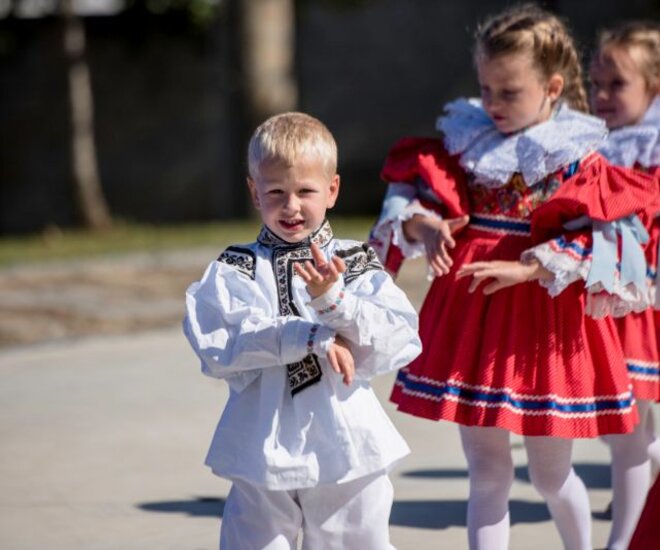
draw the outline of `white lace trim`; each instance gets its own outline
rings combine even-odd
[[[567,105],[560,103],[549,120],[511,135],[501,134],[487,115],[478,99],[460,99],[445,105],[446,114],[438,118],[436,128],[444,133],[444,144],[450,154],[460,154],[460,164],[467,171],[477,176],[481,183],[490,187],[499,187],[509,182],[514,173],[521,173],[526,184],[530,186],[540,181],[548,175],[582,158],[602,145],[607,132],[604,122],[598,118],[572,110]]]
[[[536,259],[542,266],[553,274],[554,278],[550,280],[539,280],[539,284],[548,290],[550,296],[555,297],[565,290],[571,284],[579,280],[586,280],[591,266],[591,260],[578,259],[567,254],[559,253],[552,249],[549,243],[543,243],[523,252],[520,259],[524,263],[528,263]]]
[[[646,168],[660,165],[660,98],[656,97],[638,125],[628,126],[613,130],[608,136],[606,142],[599,150],[609,161],[618,166],[632,167],[637,163]]]
[[[419,241],[409,241],[405,236],[403,229],[403,223],[417,214],[442,219],[438,213],[424,207],[415,199],[402,213],[392,220],[391,231],[392,238],[391,243],[399,248],[405,259],[413,259],[422,256],[426,254],[424,243]]]
[[[634,284],[622,285],[618,276],[615,280],[612,293],[607,293],[599,283],[587,289],[585,313],[592,318],[602,318],[606,316],[621,317],[633,312],[639,312],[648,308],[654,301],[655,291],[650,287],[645,291],[640,291]],[[553,280],[538,280],[539,284],[548,290],[550,296],[555,297],[565,290],[569,285],[579,280],[586,281],[591,267],[591,259],[578,259],[567,254],[553,250],[548,242],[523,252],[520,260],[526,263],[534,259],[540,262],[542,266],[554,275]]]

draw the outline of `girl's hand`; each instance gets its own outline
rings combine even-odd
[[[337,335],[335,337],[335,341],[331,346],[328,352],[327,357],[333,370],[339,374],[343,374],[343,383],[348,386],[352,383],[355,372],[354,359],[346,341],[341,336]]]
[[[456,244],[452,235],[469,223],[469,216],[466,216],[444,220],[418,214],[403,223],[404,234],[410,241],[421,241],[424,245],[428,262],[437,277],[449,273],[453,261],[450,256],[448,250],[454,248]]]
[[[469,288],[469,292],[474,292],[481,283],[488,279],[493,279],[495,280],[483,288],[483,292],[486,296],[492,294],[499,290],[524,282],[540,279],[550,279],[553,277],[552,273],[544,268],[540,263],[536,262],[525,264],[519,261],[490,261],[486,262],[476,262],[469,264],[465,264],[458,269],[456,279],[469,276],[474,276]]]
[[[332,287],[346,269],[345,261],[334,255],[328,263],[325,258],[321,250],[317,244],[312,243],[310,247],[314,261],[314,263],[305,260],[304,264],[298,263],[294,263],[294,268],[297,274],[305,281],[309,295],[313,298],[315,298],[323,294]]]

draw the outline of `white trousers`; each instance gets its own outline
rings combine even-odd
[[[266,490],[241,481],[234,481],[225,504],[221,528],[220,550],[296,550],[299,535],[302,529],[302,550],[385,550],[394,548],[389,542],[389,519],[393,498],[393,487],[386,473],[380,472],[350,482],[289,491]]]

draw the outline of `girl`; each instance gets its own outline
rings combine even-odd
[[[639,247],[630,246],[630,235],[642,238],[643,227],[630,215],[646,213],[641,205],[657,200],[657,189],[650,178],[608,165],[595,151],[607,133],[603,122],[584,114],[586,100],[577,53],[563,24],[555,17],[532,5],[505,12],[487,22],[477,33],[475,59],[482,100],[459,100],[449,104],[438,122],[444,140],[405,138],[393,147],[381,174],[389,184],[382,214],[370,237],[390,270],[397,271],[402,259],[425,253],[435,277],[420,313],[421,356],[400,372],[391,397],[400,410],[416,416],[457,422],[469,468],[468,536],[471,548],[507,549],[509,536],[508,496],[514,475],[509,439],[510,432],[524,435],[531,481],[546,500],[566,548],[591,549],[589,504],[586,489],[571,467],[571,438],[632,431],[637,415],[614,323],[611,319],[594,320],[586,315],[645,308],[649,294],[639,281]],[[625,261],[626,277],[617,276],[617,234],[625,234],[626,250],[636,261]],[[598,234],[598,254],[591,254],[591,238],[582,226],[592,217]],[[564,248],[573,251],[570,263],[559,254]],[[596,256],[598,269],[589,269]],[[491,281],[478,291],[481,281]]]
[[[604,31],[590,65],[591,92],[590,97],[592,112],[604,120],[611,131],[600,152],[615,164],[639,169],[660,176],[660,68],[660,25],[649,22],[625,23],[614,29]],[[616,320],[640,415],[640,422],[630,434],[605,436],[612,450],[612,484],[613,488],[612,525],[608,548],[615,550],[627,548],[638,518],[641,512],[651,476],[651,467],[656,473],[660,466],[660,441],[654,435],[652,402],[660,400],[659,328],[660,314],[650,309],[643,312],[631,314]],[[651,231],[651,245],[647,249],[647,257],[651,266],[650,273],[657,272],[657,252],[660,224],[656,219]]]

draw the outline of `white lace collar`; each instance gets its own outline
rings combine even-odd
[[[445,105],[446,114],[438,118],[436,128],[444,133],[444,144],[450,154],[460,154],[460,164],[467,171],[477,176],[481,183],[494,187],[499,187],[509,182],[514,173],[521,173],[525,182],[529,186],[597,149],[602,143],[607,132],[604,122],[594,117],[573,110],[563,104],[559,105],[549,120],[511,135],[500,133],[485,112],[479,99],[460,99]]]
[[[660,97],[656,97],[642,119],[638,124],[615,129],[609,135],[605,144],[600,148],[600,152],[612,163],[621,166],[631,167],[638,163],[643,167],[660,166]]]

